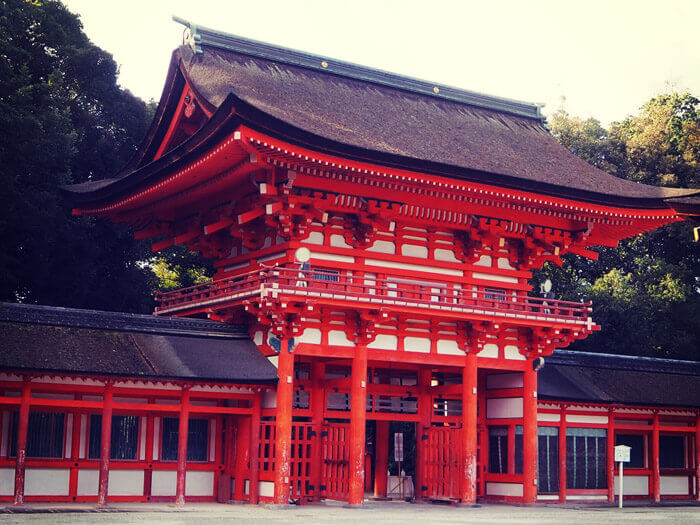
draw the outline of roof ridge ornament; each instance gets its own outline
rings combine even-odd
[[[198,27],[199,26],[173,14],[172,20],[185,26],[186,26],[183,32],[183,39],[182,44],[190,46],[196,54],[202,54],[203,52],[201,45],[202,37],[198,31]]]

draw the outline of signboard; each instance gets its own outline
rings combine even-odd
[[[630,455],[631,447],[624,445],[618,445],[614,447],[614,462],[630,462]]]
[[[397,462],[403,462],[403,433],[394,433],[394,460]]]

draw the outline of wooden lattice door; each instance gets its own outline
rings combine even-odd
[[[460,486],[460,463],[461,455],[459,454],[462,430],[454,427],[440,427],[434,426],[424,430],[424,437],[427,441],[425,448],[424,463],[426,494],[426,498],[439,500],[448,499],[458,499]]]
[[[349,501],[349,444],[350,432],[348,423],[327,423],[322,433],[323,473],[322,493],[325,498],[344,501]]]
[[[311,480],[311,467],[313,444],[313,439],[317,439],[313,431],[311,423],[294,423],[292,426],[292,442],[290,462],[290,495],[292,499],[306,499],[313,496],[313,492]]]

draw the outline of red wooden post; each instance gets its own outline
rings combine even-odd
[[[312,456],[310,477],[313,488],[313,499],[317,501],[321,499],[322,470],[321,466],[322,458],[321,436],[324,418],[325,400],[325,393],[323,384],[325,377],[325,364],[317,359],[312,362],[311,374],[312,388],[310,401],[312,414],[311,418],[312,426],[315,435],[312,441]]]
[[[523,375],[523,503],[535,503],[537,496],[537,442],[538,438],[537,431],[537,373],[533,370],[532,361],[528,360],[525,365],[525,369]]]
[[[559,487],[559,502],[563,503],[566,502],[567,476],[566,453],[566,432],[567,428],[566,417],[567,406],[562,404],[560,414],[560,424],[558,438],[558,447],[559,463],[558,467]]]
[[[417,452],[416,465],[416,472],[415,495],[416,499],[424,499],[423,488],[426,484],[426,455],[427,451],[426,446],[426,441],[422,437],[431,424],[432,406],[431,386],[432,372],[430,368],[421,368],[418,373],[418,386],[419,390],[418,403],[418,408],[419,420],[416,430],[416,448]]]
[[[98,495],[97,506],[105,506],[107,503],[108,492],[109,470],[111,447],[111,434],[113,403],[113,384],[109,381],[106,385],[103,400],[101,431],[100,463],[99,470]]]
[[[365,444],[366,411],[367,399],[367,348],[365,343],[361,342],[356,345],[355,355],[352,361],[351,382],[350,444],[349,455],[349,505],[361,505],[364,500],[364,479],[365,471],[364,466]]]
[[[389,421],[376,421],[376,443],[375,466],[375,475],[374,496],[377,498],[387,498],[388,472],[388,459],[389,425]]]
[[[17,438],[15,475],[14,494],[14,506],[22,506],[24,502],[24,490],[25,474],[26,456],[27,434],[29,417],[31,394],[31,384],[30,379],[25,377],[22,386],[21,401],[19,415]]]
[[[81,416],[79,412],[72,412],[72,432],[70,458],[73,463],[70,470],[69,489],[69,496],[73,497],[77,496],[78,471],[79,471],[78,465],[80,444]],[[77,400],[82,400],[82,395],[77,393],[74,398]]]
[[[696,480],[696,500],[700,502],[700,413],[696,417],[695,440],[695,458]]]
[[[274,504],[289,504],[290,490],[290,467],[292,423],[293,389],[294,357],[289,348],[289,337],[281,341],[281,346],[278,358],[278,373],[276,423],[275,468]]]
[[[238,501],[245,500],[245,481],[247,472],[249,467],[250,457],[251,433],[251,417],[239,417],[236,426],[236,440],[229,439],[229,443],[236,446],[235,455],[235,473],[234,494],[233,499]],[[229,428],[233,428],[232,424]]]
[[[262,405],[261,399],[262,393],[258,392],[254,397],[252,406],[253,410],[250,419],[250,444],[249,453],[250,457],[249,464],[249,504],[258,504],[259,498],[259,451],[260,425]]]
[[[614,455],[615,438],[614,421],[614,412],[611,407],[608,411],[607,449],[607,464],[608,496],[608,502],[613,503],[615,498],[614,489],[614,470],[615,466]]]
[[[463,504],[476,504],[477,458],[477,354],[469,348],[466,353],[466,358],[462,376],[463,380],[462,396],[463,426],[461,434],[462,440],[462,469],[461,492],[461,500]]]
[[[654,502],[659,503],[660,501],[660,473],[659,450],[659,417],[658,412],[654,412],[652,434],[652,482],[653,498]]]
[[[185,386],[182,393],[179,419],[177,469],[175,506],[183,506],[185,503],[187,456],[190,401],[190,391],[189,386]]]

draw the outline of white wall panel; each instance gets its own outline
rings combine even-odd
[[[144,471],[131,469],[110,469],[109,474],[108,494],[115,496],[142,496],[144,489]]]
[[[522,373],[506,373],[502,374],[491,374],[486,377],[486,389],[500,389],[521,388],[523,385],[523,377]]]
[[[210,496],[214,495],[214,472],[210,471],[186,471],[186,481],[185,492],[186,496]]]
[[[486,487],[486,491],[488,495],[508,496],[517,497],[523,497],[523,485],[518,483],[509,483],[491,482],[487,482]]]
[[[491,343],[484,345],[483,349],[477,355],[478,357],[487,358],[498,358],[499,350],[498,345]]]
[[[304,332],[298,337],[298,342],[302,343],[317,344],[321,344],[321,338],[322,334],[320,329],[314,328],[305,328]]]
[[[411,337],[405,337],[404,342],[404,350],[408,352],[429,353],[430,351],[431,342],[429,338]]]
[[[151,494],[154,496],[174,496],[176,492],[176,471],[172,470],[163,471],[161,470],[154,470],[152,473],[152,479]]]
[[[14,468],[0,468],[0,495],[6,496],[7,495],[13,495],[14,491]]]
[[[624,475],[624,495],[648,495],[648,476],[632,475]],[[616,474],[614,484],[614,493],[619,495],[619,477]]]
[[[328,334],[328,344],[333,346],[355,347],[354,343],[347,338],[345,331],[337,330],[331,330]]]
[[[460,349],[457,341],[451,340],[447,340],[439,339],[437,342],[437,354],[456,355],[465,355],[465,352]]]
[[[398,340],[397,336],[393,335],[383,334],[378,334],[373,342],[366,346],[370,349],[397,350],[398,344]]]
[[[661,495],[688,495],[689,491],[688,476],[660,476],[660,491]]]
[[[495,398],[486,400],[487,410],[487,418],[491,419],[510,418],[518,418],[523,417],[523,402],[522,398]]]
[[[27,468],[25,474],[25,495],[29,496],[40,495],[44,495],[51,496],[68,495],[69,491],[69,487],[70,469],[66,468],[62,469]]]
[[[80,496],[92,496],[97,495],[98,489],[99,471],[96,469],[81,469],[78,471],[77,494]]]

